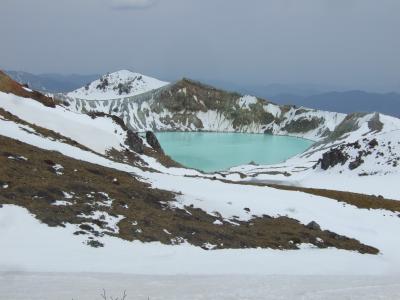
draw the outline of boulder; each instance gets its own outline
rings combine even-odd
[[[333,167],[340,163],[341,164],[343,165],[348,159],[347,155],[346,155],[339,149],[335,148],[323,154],[322,159],[319,160],[319,164],[320,162],[322,170],[327,170],[328,168]]]
[[[378,144],[378,143],[376,139],[375,138],[371,140],[368,144],[370,148],[374,148],[379,145]]]
[[[138,133],[131,131],[133,130],[128,130],[127,133],[127,137],[125,143],[128,145],[131,150],[140,154],[142,154],[144,151],[144,147],[143,142]]]
[[[307,228],[313,230],[321,230],[321,228],[319,224],[314,221],[311,221],[310,223],[306,225]]]
[[[156,151],[161,153],[165,153],[164,152],[157,138],[153,132],[151,131],[147,131],[146,134],[146,140],[149,145]]]
[[[357,158],[353,161],[349,163],[349,169],[352,170],[356,169],[357,168],[363,163],[364,163],[364,160],[360,157],[362,156],[357,156]]]

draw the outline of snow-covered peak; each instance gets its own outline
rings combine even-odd
[[[107,74],[87,85],[67,94],[70,97],[88,100],[106,100],[132,96],[147,92],[151,90],[157,89],[168,84],[168,82],[161,81],[157,79],[143,75],[139,73],[135,73],[127,70],[121,70],[116,72]]]

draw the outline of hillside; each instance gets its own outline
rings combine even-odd
[[[254,97],[225,92],[190,80],[186,80],[138,95],[124,97],[120,99],[91,101],[67,97],[46,105],[41,100],[44,96],[36,92],[18,93],[26,90],[6,76],[0,77],[0,225],[1,252],[0,265],[12,272],[17,265],[28,271],[61,272],[118,272],[150,274],[390,274],[400,266],[398,254],[400,222],[399,192],[387,186],[388,178],[398,178],[398,142],[399,120],[379,114],[357,114],[347,115],[276,105]],[[205,174],[179,166],[163,153],[151,131],[142,136],[135,131],[139,128],[143,131],[147,129],[212,130],[262,132],[308,136],[318,141],[312,148],[281,165],[269,166],[242,166],[227,172]],[[352,183],[372,178],[377,196],[369,195],[368,188],[363,192],[352,190]],[[324,154],[337,149],[346,160],[334,165]],[[312,189],[302,184],[310,179],[325,178],[323,189]],[[350,188],[337,187],[343,177]],[[367,176],[359,176],[360,172],[372,172]],[[355,168],[349,168],[355,162],[359,165]],[[273,179],[286,181],[277,184]]]
[[[135,96],[121,96],[111,99],[88,100],[77,97],[72,97],[69,93],[65,99],[69,109],[79,112],[99,111],[121,117],[132,130],[142,131],[149,130],[208,131],[266,133],[297,136],[318,140],[329,135],[344,118],[344,114],[319,111],[286,105],[280,106],[268,101],[248,95],[242,95],[217,89],[188,79],[184,79],[173,84]],[[95,93],[90,98],[96,99]]]

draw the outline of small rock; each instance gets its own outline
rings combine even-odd
[[[362,156],[358,156],[355,160],[349,163],[349,169],[352,170],[356,169],[357,168],[363,163],[364,163],[364,160],[360,157]]]
[[[374,147],[378,146],[378,143],[376,139],[372,139],[368,144],[370,148],[374,148]]]
[[[313,230],[321,230],[321,228],[319,224],[314,221],[311,221],[310,223],[306,225],[307,228]]]
[[[78,227],[81,228],[83,230],[91,231],[94,230],[93,227],[87,224],[82,224]]]
[[[87,242],[88,245],[95,248],[104,247],[104,244],[96,240],[91,240]]]

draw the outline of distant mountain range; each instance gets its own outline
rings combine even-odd
[[[288,85],[280,84],[258,85],[243,85],[222,81],[211,81],[203,80],[203,81],[228,90],[237,91],[241,93],[253,95],[270,100],[278,104],[289,104],[330,111],[346,113],[359,112],[378,112],[398,117],[400,117],[400,93],[396,92],[384,93],[377,93],[358,90],[346,90],[340,87],[312,85]]]
[[[289,85],[277,84],[253,86],[237,85],[220,81],[204,81],[219,87],[268,99],[278,104],[290,104],[324,110],[347,113],[356,112],[379,112],[393,116],[400,117],[400,94],[395,92],[389,93],[375,93],[355,90],[353,91],[328,91],[329,87],[323,87],[308,85]],[[64,93],[73,91],[99,78],[99,74],[87,75],[82,75],[74,74],[70,75],[50,74],[45,74],[37,75],[25,72],[15,71],[6,71],[15,80],[21,83],[27,83],[32,89],[54,93],[59,92]]]
[[[400,94],[392,92],[393,93],[373,93],[355,90],[354,91],[336,92],[329,92],[313,95],[306,97],[290,94],[285,94],[275,95],[273,98],[274,101],[281,104],[286,103],[318,109],[345,113],[358,112],[378,112],[389,115],[400,117]]]
[[[100,77],[98,74],[92,75],[79,75],[77,74],[65,75],[50,73],[52,74],[40,74],[38,75],[26,72],[18,71],[5,71],[10,77],[19,82],[24,84],[28,84],[30,88],[41,91],[45,92],[56,93],[60,93],[69,92],[76,89],[81,87],[86,84]]]

